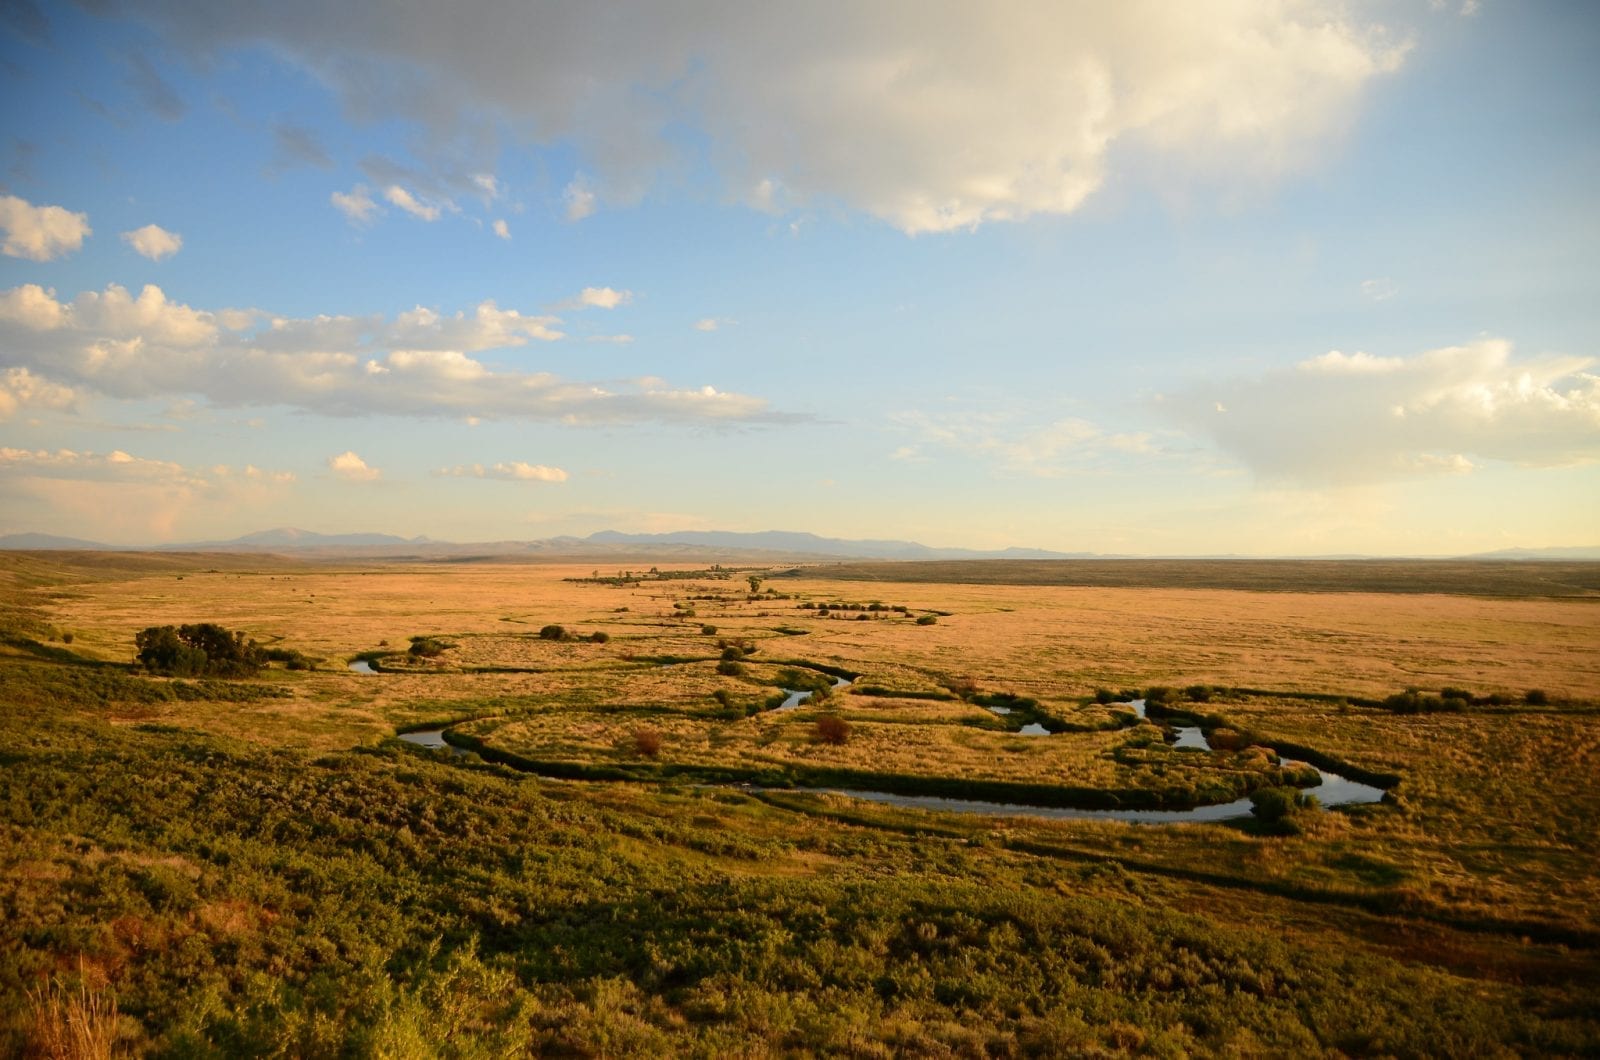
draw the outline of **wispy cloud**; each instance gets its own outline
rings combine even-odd
[[[608,287],[585,287],[576,295],[560,303],[556,308],[572,310],[590,308],[613,309],[631,302],[633,298],[633,292],[626,290],[619,290]]]
[[[362,184],[358,184],[349,193],[336,191],[330,194],[330,202],[353,223],[362,224],[369,223],[381,209],[371,196],[368,188]]]
[[[892,419],[898,426],[918,436],[917,444],[899,446],[890,456],[897,460],[927,460],[929,447],[967,454],[989,460],[1007,471],[1046,478],[1105,469],[1132,457],[1152,457],[1161,452],[1148,433],[1109,431],[1081,418],[1064,418],[1041,424],[1029,424],[1007,414],[963,413],[935,416],[920,412],[896,414]]]
[[[510,481],[553,483],[566,482],[569,476],[567,471],[558,467],[531,464],[521,461],[509,461],[486,466],[482,464],[460,465],[440,470],[435,474],[444,477],[464,477]]]

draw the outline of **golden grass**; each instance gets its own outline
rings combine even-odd
[[[52,979],[46,986],[27,992],[30,1021],[24,1046],[24,1056],[46,1060],[109,1060],[115,1047],[120,1017],[116,1000],[112,995],[80,985],[76,990],[67,988],[57,979]]]

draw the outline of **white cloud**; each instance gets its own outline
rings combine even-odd
[[[52,292],[31,284],[0,293],[0,370],[20,367],[42,382],[117,398],[198,397],[218,406],[282,406],[331,415],[390,415],[593,423],[670,422],[696,423],[777,422],[795,418],[771,411],[763,399],[706,388],[680,390],[654,378],[586,384],[536,370],[498,367],[474,354],[560,339],[559,318],[501,309],[492,300],[450,315],[422,306],[392,318],[328,316],[286,319],[255,311],[208,311],[169,301],[159,287],[148,285],[136,297],[116,284],[63,303]]]
[[[616,334],[587,336],[585,341],[593,343],[604,343],[620,345],[632,344],[635,340],[633,335],[625,333]]]
[[[1012,472],[1047,478],[1110,467],[1132,456],[1147,457],[1160,453],[1149,434],[1140,432],[1112,432],[1079,418],[1060,419],[1040,426],[1023,425],[1004,415],[963,413],[938,417],[916,412],[893,415],[893,422],[922,436],[920,445],[899,447],[890,457],[897,460],[923,460],[928,444],[985,458]]]
[[[492,230],[496,236],[504,240],[509,240],[511,236],[506,219],[495,219],[492,224]]]
[[[703,332],[714,332],[719,329],[720,323],[718,319],[713,317],[707,317],[696,321],[693,326],[695,330]]]
[[[487,467],[481,464],[462,465],[436,472],[441,476],[553,483],[565,482],[569,476],[565,470],[557,467],[531,464],[522,461],[499,462]]]
[[[579,309],[590,308],[613,309],[632,301],[633,293],[628,290],[618,290],[608,287],[585,287],[580,293],[560,303],[559,308],[566,309]]]
[[[1600,377],[1587,371],[1593,359],[1554,356],[1514,359],[1509,341],[1482,339],[1463,345],[1435,349],[1407,358],[1332,351],[1256,377],[1196,385],[1161,402],[1180,423],[1242,462],[1263,480],[1315,486],[1384,481],[1420,473],[1465,472],[1487,460],[1530,466],[1557,466],[1600,459]]]
[[[13,367],[0,372],[0,421],[5,421],[22,408],[40,408],[61,411],[73,409],[77,397],[71,388],[55,384],[32,374],[27,368]]]
[[[8,256],[43,262],[52,260],[79,249],[84,239],[92,233],[86,213],[75,213],[56,205],[36,206],[14,195],[0,196],[0,230],[5,234],[0,252]]]
[[[588,217],[601,201],[636,202],[659,178],[709,168],[758,208],[800,208],[812,201],[844,203],[911,233],[967,229],[985,222],[1072,211],[1112,178],[1111,158],[1137,159],[1152,173],[1222,174],[1251,184],[1307,165],[1339,138],[1372,83],[1402,62],[1406,42],[1377,19],[1403,15],[1296,0],[1277,2],[1131,0],[1114,4],[940,4],[898,0],[852,5],[783,0],[767,3],[532,5],[493,0],[399,7],[376,0],[329,5],[190,5],[128,0],[195,54],[262,44],[303,64],[342,94],[348,112],[421,125],[420,143],[437,145],[440,170],[488,171],[507,129],[527,142],[572,144],[588,172],[565,189],[568,219]],[[463,143],[480,145],[471,159],[459,159]]]
[[[1384,301],[1394,297],[1398,292],[1397,288],[1389,278],[1376,278],[1362,281],[1360,285],[1362,293],[1367,297],[1375,301]]]
[[[153,261],[158,261],[175,254],[181,249],[183,242],[181,235],[166,230],[155,224],[150,224],[141,228],[122,233],[122,239],[126,242],[139,254]]]
[[[583,178],[579,177],[570,182],[564,190],[563,195],[566,206],[566,216],[569,221],[577,222],[593,214],[596,208],[596,195]]]
[[[357,184],[349,193],[335,191],[330,196],[330,202],[344,214],[350,222],[360,224],[369,223],[377,212],[381,210],[377,203],[372,199],[368,188],[362,184]]]
[[[420,199],[399,184],[393,184],[384,189],[384,197],[389,203],[426,222],[435,222],[441,217],[442,209],[439,204]]]
[[[374,481],[381,477],[381,471],[366,464],[364,460],[352,450],[330,457],[327,462],[329,468],[337,477],[354,482],[365,482]]]
[[[500,196],[501,190],[497,179],[493,174],[481,173],[473,175],[471,182],[482,194],[486,199],[493,200]]]

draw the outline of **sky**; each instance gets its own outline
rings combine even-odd
[[[1600,543],[1600,7],[1540,0],[994,2],[618,2],[614,3],[96,0],[78,5],[6,0],[0,23],[0,533],[34,531],[127,545],[222,539],[275,526],[485,542],[619,531],[787,529],[955,546],[1163,555],[1443,554]]]

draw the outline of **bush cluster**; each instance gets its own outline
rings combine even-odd
[[[258,672],[266,660],[264,651],[241,631],[230,631],[214,623],[151,626],[135,635],[139,662],[152,672],[172,676],[208,676],[231,677],[251,676]]]

